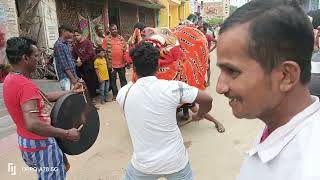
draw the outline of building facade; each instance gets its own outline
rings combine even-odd
[[[181,21],[186,20],[186,19],[190,14],[190,1],[184,0],[160,0],[161,4],[166,8],[162,8],[160,11],[160,27],[166,27],[173,28],[177,26]]]
[[[58,31],[58,27],[63,24],[70,25],[75,28],[81,28],[86,25],[89,30],[90,38],[92,38],[93,30],[93,26],[100,25],[106,28],[105,29],[109,28],[109,24],[114,24],[118,25],[119,32],[126,40],[132,35],[134,23],[142,22],[151,27],[155,27],[159,26],[159,10],[165,7],[157,0],[78,0],[0,0],[0,64],[5,63],[5,41],[11,37],[18,36],[25,36],[30,37],[37,42],[39,47],[52,48],[55,42],[59,37]],[[187,12],[181,11],[184,9],[179,9],[178,11],[183,17]]]
[[[207,0],[203,3],[203,7],[202,14],[204,18],[212,18],[214,17],[221,18],[225,19],[226,18],[230,15],[230,0]]]
[[[0,65],[5,63],[6,62],[5,53],[5,44],[6,40],[12,37],[17,36],[19,35],[19,31],[17,17],[17,11],[16,7],[15,2],[14,0],[1,0],[0,3]]]
[[[105,26],[106,30],[109,26],[109,24],[117,24],[120,34],[127,39],[129,38],[133,31],[133,27],[135,23],[139,22],[143,22],[147,26],[154,27],[158,27],[158,12],[160,8],[164,7],[155,0],[93,0],[89,1],[83,0],[56,0],[57,4],[59,24],[70,24],[75,27],[79,27],[81,20],[78,18],[86,19],[90,20],[96,24],[100,24]]]

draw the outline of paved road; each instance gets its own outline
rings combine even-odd
[[[218,69],[212,64],[214,72],[212,76],[211,87],[206,90],[214,97],[214,108],[210,113],[224,124],[226,128],[226,133],[219,134],[212,123],[206,121],[202,121],[197,123],[191,123],[181,128],[185,143],[187,147],[193,170],[195,179],[200,180],[234,180],[239,171],[243,155],[255,138],[257,134],[262,128],[262,124],[256,120],[239,120],[234,118],[231,112],[227,99],[220,95],[216,94],[214,86],[217,80]],[[68,180],[120,180],[132,154],[132,147],[131,142],[124,117],[120,114],[120,109],[114,101],[103,106],[99,112],[101,123],[101,127],[98,139],[92,148],[81,155],[68,157],[71,163],[71,169],[68,175]],[[36,179],[35,172],[24,172],[20,169],[25,166],[17,149],[13,148],[12,150],[4,155],[0,156],[0,176],[4,179],[8,180],[21,179]],[[17,170],[17,175],[11,176],[7,171],[8,163],[15,163]]]

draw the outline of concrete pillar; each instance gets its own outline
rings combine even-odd
[[[170,28],[174,28],[175,27],[179,24],[179,6],[171,6],[169,12],[170,10],[170,15],[171,21],[169,25]]]
[[[169,27],[169,22],[170,8],[169,1],[167,0],[160,0],[161,2],[161,3],[166,7],[161,9],[159,15],[160,13],[160,27]]]
[[[109,6],[109,0],[105,0],[105,2],[103,12],[104,26],[105,31],[106,35],[109,30],[109,16],[108,12]]]
[[[15,4],[15,0],[1,0],[0,3],[0,51],[0,64],[2,64],[6,63],[5,47],[5,43],[8,38],[19,36],[18,23],[17,18],[17,10]]]

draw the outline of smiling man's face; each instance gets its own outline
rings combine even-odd
[[[229,104],[231,107],[234,115],[238,118],[246,118],[250,119],[255,118],[264,117],[274,109],[280,101],[281,93],[278,88],[278,82],[274,72],[266,73],[258,62],[249,56],[248,51],[248,25],[240,25],[230,29],[219,36],[217,47],[217,64],[221,70],[216,88],[217,92],[224,95],[229,98]]]

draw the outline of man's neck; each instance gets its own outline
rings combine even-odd
[[[65,42],[68,40],[64,37],[62,36],[61,36],[60,39]]]
[[[79,42],[80,43],[84,42],[85,40],[85,38],[81,38]]]
[[[266,125],[270,133],[289,122],[294,116],[301,112],[306,108],[312,104],[313,102],[308,89],[306,87],[300,86],[302,87],[298,87],[285,97],[284,98],[280,104],[279,104],[273,109],[266,113],[263,117],[259,117]]]
[[[114,38],[115,38],[119,35],[117,34],[113,35],[110,35]]]
[[[156,76],[154,75],[156,74],[152,75],[141,77],[137,75],[137,79],[139,79],[147,77]]]
[[[17,73],[21,73],[23,75],[28,77],[30,74],[30,73],[23,68],[17,65],[12,67],[12,72]]]

